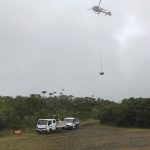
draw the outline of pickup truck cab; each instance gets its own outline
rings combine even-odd
[[[57,132],[61,131],[61,129],[66,127],[66,124],[62,121],[58,120],[57,122],[56,119],[39,119],[37,122],[37,127],[36,131],[39,133],[48,133]]]
[[[79,125],[79,119],[74,117],[66,117],[68,118],[64,118],[64,122],[66,125],[65,129],[66,128],[67,129],[74,129],[78,127]]]

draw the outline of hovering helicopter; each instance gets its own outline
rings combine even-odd
[[[111,14],[112,16],[111,11],[108,11],[100,7],[101,1],[103,0],[100,0],[99,4],[95,6],[94,6],[90,9],[87,10],[92,10],[99,15],[101,13],[105,13],[103,14],[107,15],[111,16]]]

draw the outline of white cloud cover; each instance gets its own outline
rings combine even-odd
[[[65,0],[61,1],[55,0],[0,0],[0,18],[1,22],[0,27],[0,84],[0,95],[28,95],[32,93],[39,93],[43,90],[52,91],[60,91],[64,88],[66,94],[72,94],[76,96],[89,96],[93,94],[97,97],[114,100],[117,101],[127,97],[149,97],[150,81],[149,77],[150,73],[149,67],[150,61],[149,40],[150,36],[149,6],[150,2],[146,0],[126,0],[102,1],[102,7],[112,11],[112,17],[104,16],[102,13],[99,17],[91,11],[87,11],[87,9],[98,3],[97,0],[91,1],[93,0]],[[102,50],[103,66],[105,73],[103,77],[98,75],[100,68],[100,52],[101,42],[102,44]]]

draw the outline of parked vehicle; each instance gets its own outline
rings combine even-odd
[[[62,121],[54,119],[39,119],[37,122],[37,127],[36,131],[39,133],[45,133],[60,132],[61,130],[61,129],[66,127],[66,124]]]
[[[78,127],[79,125],[79,118],[71,117],[66,117],[68,118],[64,118],[64,122],[66,125],[66,127],[64,128],[69,129],[74,129]]]

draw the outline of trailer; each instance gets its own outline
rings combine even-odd
[[[65,125],[64,121],[62,121],[54,119],[39,119],[37,122],[37,129],[36,130],[39,134],[44,133],[45,133],[60,132],[62,128],[65,128],[66,127],[66,123]]]

